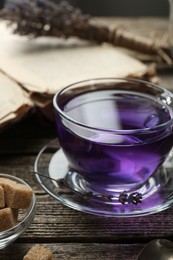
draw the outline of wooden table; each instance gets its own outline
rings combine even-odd
[[[32,186],[37,198],[37,209],[34,221],[24,234],[6,249],[0,250],[0,259],[5,260],[21,260],[31,246],[39,243],[51,249],[54,255],[54,259],[77,259],[81,260],[86,259],[110,259],[135,260],[140,250],[151,240],[157,238],[163,238],[173,240],[173,210],[172,208],[160,213],[148,216],[135,218],[110,218],[85,214],[69,208],[56,201],[43,190],[37,182],[34,175],[30,172],[33,168],[34,162],[40,149],[52,139],[56,137],[54,125],[38,119],[38,115],[31,115],[30,117],[3,131],[0,135],[0,172],[14,175],[24,179]],[[166,20],[162,19],[153,19],[149,18],[141,19],[122,19],[111,19],[108,21],[119,23],[135,32],[135,30],[148,32],[145,28],[152,28],[163,29],[166,25]],[[173,80],[173,71],[165,71],[158,74],[163,85],[168,88],[172,88]],[[137,22],[138,28],[135,27]]]

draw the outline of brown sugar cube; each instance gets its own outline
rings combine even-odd
[[[0,232],[4,231],[11,228],[15,225],[16,225],[16,218],[14,216],[13,212],[11,208],[7,207],[7,208],[0,209]]]
[[[23,260],[51,260],[53,259],[53,255],[51,251],[48,249],[44,247],[39,245],[34,245],[36,246],[32,247],[24,257]]]
[[[6,185],[11,184],[16,184],[16,182],[7,178],[5,178],[1,177],[0,180],[0,186],[2,186],[4,188]]]
[[[11,208],[13,215],[14,218],[17,223],[19,213],[19,209],[15,208],[17,209]]]
[[[12,208],[18,208],[25,209],[29,207],[31,202],[33,193],[31,188],[30,188],[25,185],[16,183],[16,184],[7,183],[9,184],[5,185],[5,201],[6,205]]]
[[[4,208],[5,206],[5,202],[4,189],[1,185],[0,188],[0,208]]]

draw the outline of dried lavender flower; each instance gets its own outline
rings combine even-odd
[[[142,194],[138,192],[134,192],[129,194],[129,195],[125,192],[127,191],[124,191],[120,193],[119,198],[119,202],[124,205],[127,203],[129,204],[133,204],[137,205],[137,204],[142,202]]]
[[[58,4],[45,0],[7,0],[5,7],[0,13],[0,18],[10,21],[11,25],[15,25],[14,33],[21,35],[26,35],[32,37],[50,36],[53,37],[62,37],[67,38],[73,36],[86,40],[93,41],[100,43],[106,42],[115,46],[119,46],[143,53],[153,55],[167,63],[172,64],[172,57],[169,56],[169,52],[164,48],[156,44],[152,40],[141,37],[135,35],[117,28],[111,29],[105,25],[100,25],[93,22],[91,17],[87,14],[83,14],[81,10],[72,6],[67,1],[63,1]]]

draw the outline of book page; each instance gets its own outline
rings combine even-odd
[[[8,29],[3,21],[0,24],[1,45],[0,52],[0,68],[11,77],[22,84],[28,90],[33,92],[53,94],[60,88],[72,83],[83,80],[100,77],[126,77],[130,75],[136,75],[137,77],[141,77],[148,71],[148,67],[136,59],[124,53],[119,49],[106,44],[102,45],[94,45],[84,41],[80,41],[74,38],[66,40],[62,39],[43,38],[35,39],[29,39],[25,37],[12,34],[9,28]]]
[[[1,92],[0,99],[0,125],[3,125],[9,121],[10,121],[19,115],[20,115],[20,117],[26,113],[32,106],[33,105],[26,91],[25,91],[16,83],[1,72],[0,73],[0,94]]]

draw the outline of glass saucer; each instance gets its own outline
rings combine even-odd
[[[62,150],[59,146],[57,138],[41,149],[35,161],[34,170],[36,172],[36,178],[43,189],[49,194],[64,205],[83,212],[97,215],[121,217],[131,217],[147,215],[162,211],[172,206],[173,202],[173,171],[172,167],[173,163],[173,150],[169,155],[167,160],[161,168],[134,194],[127,194],[123,192],[116,196],[112,196],[105,194],[94,194],[90,191],[85,189],[80,183],[80,175],[76,172],[70,169],[68,165],[68,162]],[[142,196],[141,200],[133,200],[123,201],[124,196],[130,198],[138,194]]]

